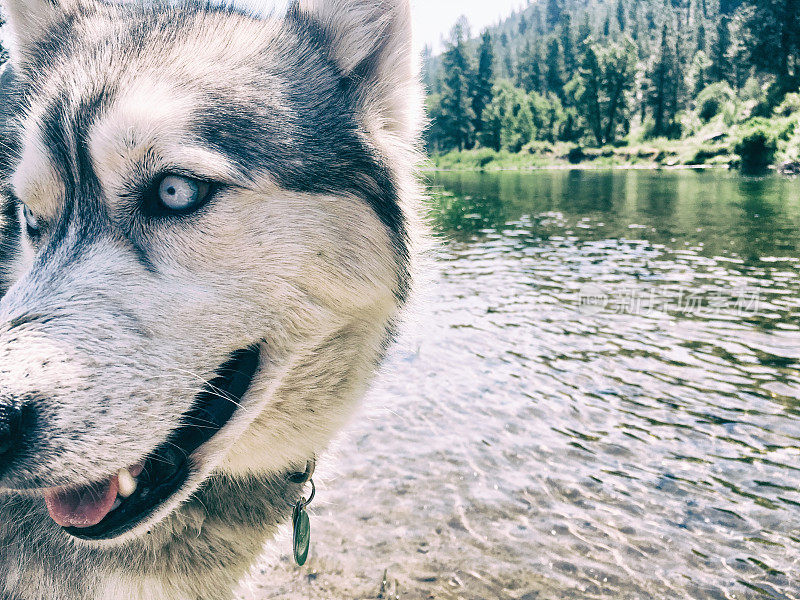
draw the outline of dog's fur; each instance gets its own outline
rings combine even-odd
[[[28,409],[23,447],[0,470],[0,600],[220,600],[228,597],[278,525],[287,519],[302,490],[286,478],[320,453],[351,416],[383,354],[410,288],[414,246],[415,162],[422,107],[412,55],[409,0],[298,0],[286,15],[267,17],[187,0],[184,4],[101,3],[95,0],[5,0],[5,10],[14,37],[11,64],[2,75],[0,168],[3,174],[3,297],[0,307],[0,404]],[[232,352],[260,343],[261,368],[232,420],[191,458],[196,467],[186,487],[151,519],[114,542],[88,543],[72,538],[47,515],[41,489],[92,484],[144,458],[176,429],[202,387]],[[143,179],[178,168],[227,184],[209,205],[187,218],[155,218],[139,214],[128,192]],[[41,240],[31,240],[24,230],[23,202],[44,225]]]

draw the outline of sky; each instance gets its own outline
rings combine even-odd
[[[448,33],[461,14],[466,15],[472,27],[473,34],[477,34],[482,29],[497,22],[503,17],[507,16],[516,8],[520,8],[528,3],[524,0],[412,0],[415,24],[415,45],[419,50],[426,44],[431,44],[436,52],[441,49],[440,42],[442,36]]]
[[[484,28],[497,22],[502,18],[510,15],[513,10],[526,5],[528,0],[411,0],[414,14],[415,36],[415,48],[420,52],[425,44],[430,44],[436,52],[442,49],[441,38],[447,35],[457,20],[462,14],[468,17],[474,35]],[[262,6],[286,6],[288,0],[250,0],[250,2]],[[245,3],[249,0],[239,0]]]

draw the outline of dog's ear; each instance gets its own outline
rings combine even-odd
[[[29,46],[40,39],[45,33],[64,13],[64,12],[79,0],[2,0],[3,13],[7,18],[12,33],[11,54],[12,63],[20,60]]]
[[[398,61],[408,63],[411,50],[411,17],[409,0],[297,0],[294,10],[313,18],[321,24],[328,36],[332,51],[332,56],[344,73],[348,75],[365,66],[380,68],[388,65],[390,60],[395,67]]]
[[[331,57],[342,72],[359,86],[371,117],[381,120],[381,127],[400,135],[411,142],[419,129],[421,109],[416,100],[421,96],[419,91],[417,61],[412,49],[412,26],[410,0],[295,0],[292,10],[297,16],[310,18],[322,27]]]

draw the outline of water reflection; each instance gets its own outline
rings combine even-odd
[[[376,598],[386,570],[392,594],[401,598],[800,598],[800,294],[800,183],[782,179],[745,180],[729,174],[682,172],[542,172],[527,174],[436,174],[432,215],[443,243],[435,254],[434,280],[416,326],[406,333],[337,463],[340,476],[321,494],[329,503],[316,518],[317,545],[309,571],[297,572],[285,559],[255,578],[249,598]]]

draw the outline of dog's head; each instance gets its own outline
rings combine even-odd
[[[15,41],[4,95],[16,104],[5,134],[5,236],[18,242],[14,254],[5,257],[10,286],[0,305],[0,489],[44,496],[54,520],[77,537],[96,543],[120,542],[142,534],[189,497],[215,469],[235,474],[301,469],[346,420],[378,360],[409,285],[409,200],[416,194],[412,176],[420,107],[411,52],[408,0],[299,0],[284,17],[259,17],[198,2],[145,5],[100,3],[92,0],[6,0],[6,10]]]

